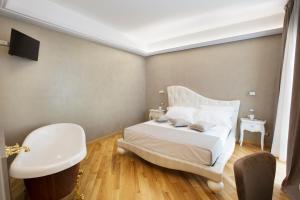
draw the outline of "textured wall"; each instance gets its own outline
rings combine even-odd
[[[85,129],[88,139],[92,139],[121,129],[126,126],[142,121],[145,115],[145,59],[139,56],[87,41],[18,21],[0,17],[0,39],[9,40],[11,27],[19,30],[41,41],[39,61],[36,62],[13,56],[8,55],[8,49],[0,46],[0,125],[5,131],[8,145],[21,140],[31,131],[41,126],[58,122],[73,122],[79,124]]]
[[[129,53],[105,46],[90,42],[36,26],[5,18],[0,16],[0,39],[9,40],[11,28],[15,28],[41,41],[39,62],[35,62],[8,55],[8,49],[0,46],[0,127],[5,130],[8,143],[12,143],[23,140],[26,135],[35,128],[52,123],[61,122],[73,122],[82,125],[86,131],[88,139],[92,139],[144,120],[146,108],[157,107],[160,101],[158,90],[164,89],[169,85],[182,85],[190,88],[208,97],[227,100],[234,99],[241,99],[241,116],[247,116],[249,108],[255,108],[257,117],[268,120],[268,127],[272,127],[272,116],[273,112],[275,81],[281,61],[281,36],[279,35],[206,47],[184,51],[153,56],[146,59]],[[258,95],[254,97],[247,96],[247,92],[254,89]],[[246,135],[245,138],[251,140],[258,140],[257,136]],[[266,142],[270,143],[272,137],[268,137]]]
[[[237,99],[241,100],[240,116],[247,116],[249,108],[255,108],[257,117],[268,121],[268,131],[271,132],[274,103],[274,99],[275,81],[278,76],[279,68],[281,61],[281,35],[272,36],[218,45],[177,52],[158,55],[147,58],[146,62],[147,104],[147,108],[157,107],[160,101],[158,91],[165,88],[170,85],[183,85],[205,96],[218,99],[230,100]],[[258,142],[259,136],[246,134],[244,138],[253,141]],[[247,92],[251,90],[257,91],[257,96],[248,96]],[[267,143],[270,143],[272,137],[266,137]]]

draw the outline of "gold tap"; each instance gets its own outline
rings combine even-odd
[[[17,142],[16,145],[12,146],[6,146],[5,149],[5,153],[6,157],[8,157],[12,155],[20,153],[21,151],[28,152],[31,150],[27,147],[25,146],[21,146],[21,148]]]

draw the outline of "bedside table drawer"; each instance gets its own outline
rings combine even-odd
[[[262,127],[262,126],[258,124],[246,123],[244,125],[243,123],[243,128],[247,130],[252,132],[261,131]]]

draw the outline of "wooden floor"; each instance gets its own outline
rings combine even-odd
[[[84,174],[81,183],[82,190],[87,200],[94,200],[98,199],[105,200],[115,199],[126,200],[149,200],[172,199],[176,200],[209,199],[237,199],[233,170],[233,163],[239,158],[252,153],[259,151],[259,147],[248,145],[241,147],[237,145],[235,152],[231,159],[226,166],[224,179],[225,189],[222,193],[215,195],[209,189],[206,184],[206,180],[200,176],[173,170],[171,170],[156,166],[144,160],[133,154],[129,153],[122,155],[117,154],[116,149],[117,148],[116,141],[120,134],[105,139],[99,140],[89,144],[87,159],[82,163],[82,167]],[[283,177],[282,173],[285,169],[283,163],[277,162],[278,167],[274,192],[274,199],[287,199],[280,190],[280,184]]]
[[[233,199],[237,199],[233,170],[233,164],[237,159],[249,154],[260,151],[258,146],[248,145],[241,147],[237,145],[234,154],[226,166],[224,180],[225,190],[218,194],[213,194],[206,185],[206,180],[200,176],[173,170],[171,170],[156,166],[146,161],[131,153],[120,155],[116,152],[117,146],[116,141],[121,135],[117,134],[112,136],[92,142],[88,146],[88,154],[85,160],[82,162],[81,167],[84,171],[81,181],[81,190],[84,194],[86,200],[109,200],[113,199],[126,200],[175,200],[212,199],[216,200]],[[280,184],[283,178],[284,164],[278,161],[273,200],[284,199],[288,199],[280,190]]]

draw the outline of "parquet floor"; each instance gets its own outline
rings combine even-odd
[[[206,180],[200,176],[173,170],[171,170],[156,166],[146,161],[131,153],[123,155],[119,155],[116,151],[117,146],[115,141],[122,135],[118,134],[113,136],[95,141],[89,144],[88,155],[82,165],[84,172],[81,182],[82,190],[87,200],[108,200],[112,199],[129,200],[171,200],[215,199],[219,200],[232,199],[237,199],[233,170],[233,163],[239,158],[252,153],[260,151],[258,146],[248,145],[241,147],[237,144],[234,154],[226,166],[224,179],[225,189],[221,194],[213,194],[206,185]],[[280,183],[283,178],[284,164],[278,161],[277,166],[276,184],[274,190],[274,199],[287,199],[284,194],[280,191]]]
[[[116,152],[117,147],[116,140],[121,137],[120,133],[101,139],[95,140],[88,145],[88,153],[86,159],[81,163],[81,167],[84,171],[81,181],[81,190],[85,196],[85,200],[195,200],[207,199],[218,200],[226,200],[237,199],[233,170],[233,163],[239,158],[252,153],[259,151],[259,147],[247,144],[241,147],[237,144],[234,154],[226,166],[224,180],[225,188],[220,194],[213,194],[206,185],[206,180],[199,176],[188,173],[162,168],[154,165],[146,161],[131,153],[120,155]],[[280,184],[284,176],[285,167],[283,163],[277,160],[277,170],[274,191],[273,200],[288,199],[280,189]],[[12,186],[16,188],[20,191],[20,187]]]

